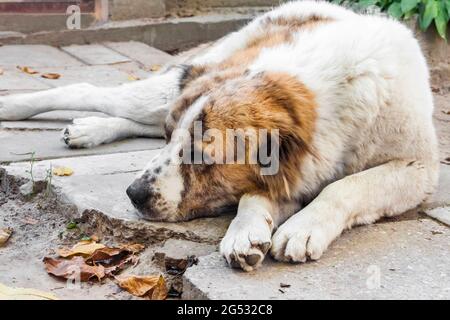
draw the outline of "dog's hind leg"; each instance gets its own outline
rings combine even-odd
[[[164,129],[160,126],[142,124],[128,119],[112,117],[111,118],[89,117],[87,118],[75,119],[72,124],[63,130],[62,137],[63,141],[71,148],[91,148],[103,144],[131,137],[149,137],[160,138],[164,136]]]
[[[0,97],[0,120],[22,120],[44,112],[59,110],[94,111],[102,112],[112,116],[130,119],[142,123],[156,125],[162,125],[168,112],[168,106],[180,93],[180,81],[186,72],[184,66],[175,66],[162,73],[153,76],[145,80],[129,83],[116,87],[98,87],[85,83],[71,85],[33,93],[12,95]]]

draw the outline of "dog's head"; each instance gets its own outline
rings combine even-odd
[[[184,89],[182,94],[172,107],[166,121],[166,133],[167,145],[127,190],[128,196],[144,218],[151,220],[168,221],[182,221],[200,217],[215,215],[228,208],[236,206],[241,196],[245,194],[258,194],[266,196],[275,201],[290,198],[301,177],[299,169],[302,156],[309,151],[315,119],[314,97],[298,80],[285,74],[265,73],[253,74],[245,73],[237,76],[232,72],[226,73],[203,75],[194,80]]]

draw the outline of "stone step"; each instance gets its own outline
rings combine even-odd
[[[198,264],[188,269],[184,275],[183,286],[183,299],[231,299],[236,300],[259,299],[423,299],[450,299],[450,257],[449,253],[450,229],[429,219],[383,223],[359,227],[346,232],[334,242],[319,261],[296,265],[276,262],[267,257],[261,268],[249,273],[229,268],[220,254],[216,253],[200,258]]]
[[[70,167],[74,172],[72,176],[64,177],[52,176],[52,185],[54,192],[58,199],[67,204],[73,205],[75,213],[74,218],[79,218],[93,228],[99,228],[98,232],[111,234],[117,238],[138,241],[158,242],[173,238],[213,244],[217,244],[223,236],[231,219],[230,214],[215,218],[207,218],[181,223],[161,223],[145,221],[139,218],[126,195],[125,190],[135,177],[159,151],[154,149],[145,151],[56,159],[36,162],[33,167],[33,176],[35,183],[47,180],[48,170],[59,166]],[[17,162],[5,167],[7,174],[15,177],[30,180],[30,162]]]

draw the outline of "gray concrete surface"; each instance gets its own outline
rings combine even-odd
[[[450,299],[450,248],[450,229],[428,219],[419,220],[385,223],[359,227],[345,233],[333,244],[319,261],[296,265],[278,263],[266,258],[262,268],[254,272],[247,273],[227,267],[223,258],[217,253],[201,258],[199,264],[188,269],[184,276],[184,286],[183,299],[235,299],[239,300],[256,299]],[[284,289],[282,283],[291,286]]]

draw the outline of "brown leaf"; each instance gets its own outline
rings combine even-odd
[[[13,232],[13,229],[11,228],[0,228],[0,247],[1,247],[6,244],[6,243],[9,239],[11,236]]]
[[[78,279],[82,282],[86,282],[95,277],[100,281],[101,279],[105,277],[105,268],[102,266],[90,266],[84,262],[83,257],[76,256],[69,260],[64,259],[45,257],[44,260],[45,267],[47,272],[57,277],[74,280]]]
[[[161,276],[134,276],[120,277],[116,278],[119,286],[135,296],[148,298],[152,300],[164,300],[167,296],[167,289],[164,277],[160,275]]]
[[[156,72],[160,70],[162,66],[160,65],[152,65],[151,67],[150,65],[149,71],[154,72]]]
[[[18,69],[25,73],[30,74],[38,74],[39,72],[34,70],[31,68],[27,66],[17,66]]]
[[[45,73],[47,74],[42,74],[41,76],[42,78],[51,79],[58,79],[62,76],[60,74],[54,73]]]
[[[28,216],[20,220],[22,222],[26,224],[34,225],[38,224],[39,221],[35,219],[34,219],[31,217]]]
[[[145,246],[141,244],[123,244],[119,246],[121,249],[126,250],[134,254],[135,254],[139,253],[145,249]]]
[[[96,250],[101,249],[106,247],[102,244],[97,243],[94,241],[80,241],[80,242],[73,246],[71,249],[63,248],[58,251],[58,253],[60,256],[65,258],[70,257],[76,255],[86,256],[87,257],[92,255]]]
[[[4,73],[4,71],[1,67],[0,69],[0,75],[3,75]]]

